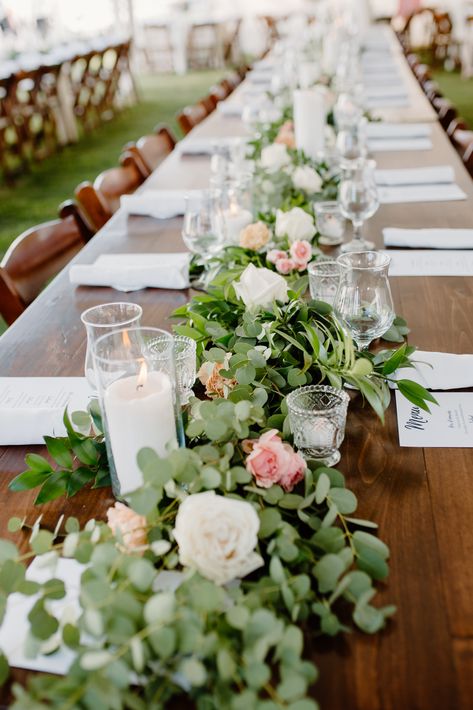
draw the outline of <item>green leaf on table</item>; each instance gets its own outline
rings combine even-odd
[[[319,587],[321,593],[332,591],[335,587],[340,576],[345,571],[345,565],[338,555],[329,553],[323,556],[316,564],[314,568],[314,574],[318,581]]]
[[[20,474],[11,481],[10,482],[8,487],[10,491],[19,492],[32,489],[44,483],[52,474],[52,470],[40,472],[32,470],[28,470]]]
[[[256,376],[256,370],[254,366],[250,363],[249,363],[241,367],[238,367],[235,372],[235,377],[240,385],[248,385],[252,383]]]
[[[45,436],[44,439],[49,453],[54,460],[63,468],[72,468],[73,462],[73,458],[70,450],[69,441],[67,438],[56,438],[49,436]]]
[[[353,535],[353,541],[357,551],[362,551],[365,547],[375,551],[384,559],[388,559],[390,552],[388,547],[384,542],[374,535],[371,534],[364,531],[358,530]]]
[[[86,467],[79,467],[73,471],[68,475],[66,489],[66,494],[68,497],[72,497],[88,483],[95,479],[95,472]]]
[[[282,517],[279,511],[275,508],[266,508],[259,512],[260,524],[259,537],[264,538],[271,536],[278,528],[282,521]]]
[[[47,480],[43,484],[35,500],[35,505],[43,504],[54,500],[66,494],[68,482],[70,476],[70,472],[61,471],[57,471],[49,476]]]
[[[27,454],[25,457],[25,462],[31,470],[37,473],[48,473],[52,471],[51,464],[43,457],[37,454]]]
[[[330,499],[337,507],[340,513],[344,515],[353,513],[357,507],[357,500],[355,495],[349,489],[343,488],[331,488],[329,495]]]
[[[8,662],[5,655],[0,652],[0,685],[4,685],[9,677],[10,671],[9,667]]]
[[[406,379],[397,380],[397,386],[402,395],[412,403],[425,411],[430,413],[430,409],[426,402],[430,402],[434,404],[439,404],[435,398],[429,391],[419,384],[413,381]]]
[[[315,495],[315,502],[319,505],[325,500],[330,489],[331,483],[329,478],[325,472],[322,472],[319,476],[316,486]]]

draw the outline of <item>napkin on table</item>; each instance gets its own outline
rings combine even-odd
[[[416,229],[384,228],[383,233],[385,246],[396,247],[402,247],[444,249],[473,249],[473,229],[424,229]]]
[[[149,287],[153,288],[184,289],[189,286],[189,265],[190,255],[186,253],[143,253],[141,254],[111,254],[101,255],[92,265],[75,264],[70,267],[69,274],[71,283],[78,285],[111,287],[123,291],[131,291]]]
[[[431,390],[442,390],[461,389],[473,387],[473,354],[462,355],[447,353],[423,351],[417,350],[412,357],[416,362],[415,368],[403,368],[396,373],[396,379],[410,379]]]
[[[454,182],[455,176],[454,167],[447,165],[429,167],[393,169],[379,169],[375,171],[375,179],[377,184],[381,186],[407,186],[414,185],[424,186],[429,185],[450,184]]]
[[[416,138],[368,138],[368,147],[371,152],[412,151],[431,150],[433,146],[430,138],[418,137]]]
[[[404,124],[400,124],[385,122],[371,122],[366,125],[365,131],[368,139],[399,139],[428,138],[431,134],[431,129],[429,125],[421,123]]]
[[[149,216],[158,219],[168,219],[174,217],[183,215],[185,211],[186,197],[197,197],[201,194],[201,190],[147,190],[140,193],[136,193],[131,195],[122,195],[120,203],[121,207],[126,214]]]
[[[402,185],[387,187],[379,187],[378,192],[380,204],[413,203],[418,202],[435,202],[465,200],[467,196],[459,186],[453,183],[451,184],[411,185]]]
[[[403,276],[407,277],[428,276],[433,277],[440,276],[473,277],[473,251],[448,250],[414,249],[398,249],[396,250],[381,250],[384,254],[389,255],[391,260],[389,270],[390,276]]]
[[[242,116],[243,110],[243,105],[235,101],[220,101],[217,105],[217,110],[222,116],[229,117],[234,117],[238,118]]]
[[[176,147],[181,155],[210,155],[214,153],[216,149],[238,143],[243,139],[243,136],[239,137],[223,138],[187,138],[179,142]]]
[[[85,377],[0,377],[0,445],[29,445],[44,444],[43,436],[64,436],[66,432],[62,419],[66,406],[70,412],[86,409],[89,400],[93,393]]]

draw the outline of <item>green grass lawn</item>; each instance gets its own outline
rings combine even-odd
[[[167,122],[178,135],[175,113],[186,104],[191,103],[207,93],[210,86],[222,76],[222,71],[201,71],[178,77],[171,75],[144,76],[138,79],[138,87],[141,99],[139,104],[126,109],[114,118],[91,133],[86,135],[76,144],[66,147],[56,155],[33,167],[30,173],[18,179],[13,186],[0,185],[0,254],[3,254],[13,239],[26,229],[38,223],[57,217],[58,206],[63,200],[72,197],[74,188],[83,180],[92,180],[103,170],[117,164],[122,147],[126,142],[137,139],[142,135],[150,132],[156,123]]]
[[[467,79],[463,79],[458,71],[452,72],[434,69],[433,72],[434,79],[438,82],[441,91],[446,97],[450,99],[457,109],[459,115],[465,120],[469,127],[473,129],[473,78]]]

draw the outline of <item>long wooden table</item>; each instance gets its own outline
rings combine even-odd
[[[318,640],[310,651],[322,674],[313,692],[325,710],[467,710],[473,706],[473,532],[471,521],[473,506],[473,449],[412,449],[399,447],[394,402],[390,406],[384,427],[369,408],[356,401],[351,405],[340,467],[359,500],[358,515],[378,521],[380,534],[392,549],[390,578],[380,586],[379,603],[395,603],[399,611],[385,631],[373,637],[357,632],[332,641]],[[72,288],[65,269],[0,340],[0,375],[37,376],[81,375],[86,347],[85,333],[79,317],[83,310],[98,303],[121,299],[124,295],[107,288]],[[469,278],[392,278],[393,293],[397,312],[407,318],[412,331],[409,340],[423,349],[463,353],[473,351],[473,279]],[[467,201],[383,206],[366,227],[367,235],[382,245],[381,227],[473,227],[473,184],[438,123],[432,124],[433,150],[414,153],[386,153],[375,155],[381,167],[421,166],[454,164],[458,182],[468,195]],[[26,451],[42,451],[41,447],[5,447],[0,449],[1,536],[7,535],[6,522],[12,515],[24,516],[31,524],[41,511],[44,525],[53,526],[61,513],[76,515],[81,521],[102,516],[112,500],[109,490],[83,492],[68,501],[61,500],[34,510],[32,494],[7,492],[8,481],[22,469]],[[177,251],[184,248],[180,236],[181,219],[159,221],[143,217],[127,217],[120,211],[75,259],[80,263],[90,263],[101,253],[115,252]],[[181,158],[175,151],[149,180],[148,188],[186,188],[206,186],[209,173],[208,158]],[[144,324],[169,328],[168,314],[190,298],[190,292],[146,289],[125,297],[144,306]],[[194,132],[196,136],[218,136],[242,133],[240,122],[214,114]],[[20,680],[25,674],[19,671],[14,676]]]

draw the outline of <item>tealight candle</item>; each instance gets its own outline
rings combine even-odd
[[[320,235],[318,243],[328,245],[335,245],[340,244],[343,240],[345,229],[345,219],[341,213],[339,207],[338,202],[334,201],[320,202],[314,204],[314,209],[316,216],[316,225]]]
[[[227,243],[238,245],[241,231],[253,221],[252,213],[248,210],[240,207],[232,201],[228,209],[224,210],[223,215],[226,231]]]
[[[155,450],[160,457],[165,456],[169,447],[177,446],[177,438],[173,399],[172,384],[168,375],[161,371],[148,371],[144,360],[139,374],[117,379],[108,386],[104,394],[104,406],[110,445],[121,494],[127,494],[137,489],[143,482],[143,476],[137,462],[137,454],[142,448],[149,447]]]

